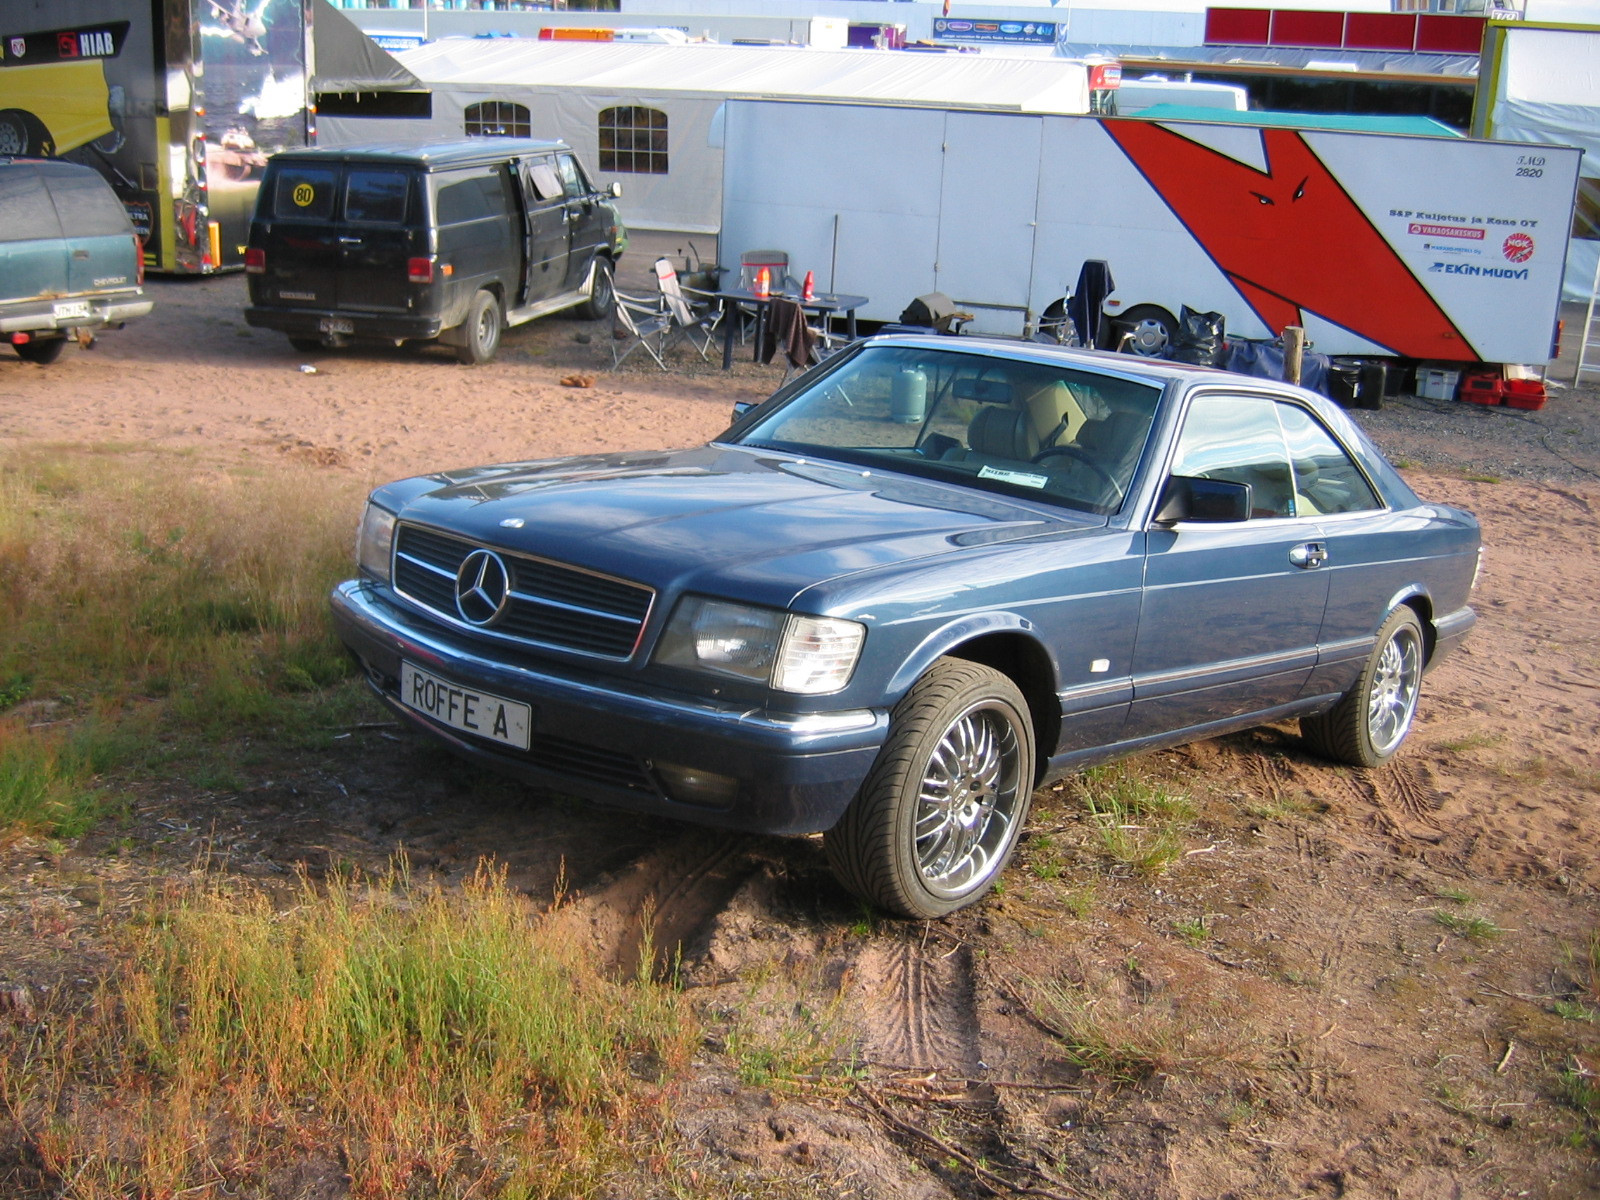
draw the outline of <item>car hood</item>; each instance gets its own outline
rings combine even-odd
[[[374,498],[409,521],[455,531],[484,544],[596,570],[668,591],[695,590],[786,607],[805,588],[848,575],[1008,541],[1081,531],[1105,525],[1104,519],[905,475],[742,448],[711,446],[689,451],[655,454],[619,454],[485,467],[412,479],[380,489]]]

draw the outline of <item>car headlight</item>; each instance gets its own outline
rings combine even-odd
[[[655,654],[658,663],[708,671],[769,686],[776,690],[798,694],[825,694],[841,690],[850,680],[866,632],[863,625],[844,619],[793,615],[785,612],[693,596],[685,598],[678,606]]]
[[[391,556],[396,519],[395,515],[369,501],[365,509],[358,532],[356,550],[357,564],[361,571],[377,580],[386,584],[390,582]]]

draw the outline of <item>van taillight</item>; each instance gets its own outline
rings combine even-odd
[[[423,257],[413,257],[408,260],[408,278],[411,283],[431,283],[434,279],[434,263],[431,258]]]
[[[247,273],[256,274],[264,274],[266,270],[266,256],[264,248],[251,247],[246,249],[245,258],[245,268]]]

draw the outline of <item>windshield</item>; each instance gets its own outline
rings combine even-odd
[[[744,432],[739,443],[948,478],[987,490],[1038,499],[1101,514],[1120,508],[1147,438],[1160,390],[1154,386],[1066,365],[919,347],[870,345]]]

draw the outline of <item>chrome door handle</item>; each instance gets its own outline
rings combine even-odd
[[[362,239],[358,237],[341,236],[339,239],[340,243],[346,245],[358,245],[362,244]]]
[[[1289,552],[1289,561],[1295,566],[1308,569],[1319,567],[1327,560],[1327,552],[1325,546],[1319,542],[1309,542],[1293,547]]]

